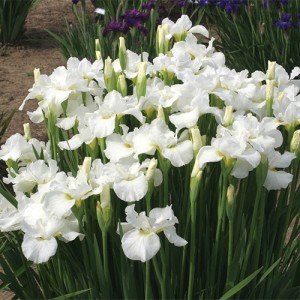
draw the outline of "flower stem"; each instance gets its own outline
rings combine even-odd
[[[146,277],[145,292],[145,299],[149,299],[151,298],[150,295],[150,263],[148,260],[146,263]]]
[[[200,246],[196,244],[196,227],[197,205],[197,200],[199,192],[200,187],[200,183],[202,176],[202,171],[199,170],[195,175],[191,177],[190,184],[190,201],[191,229],[191,233],[190,252],[189,273],[188,294],[187,299],[192,299],[193,293],[193,289],[195,273],[195,258],[196,254],[195,254],[197,246],[199,247]]]
[[[105,148],[105,142],[104,138],[100,138],[98,139],[101,153],[101,158],[103,163],[105,164],[106,162],[106,157],[104,152]]]
[[[109,273],[108,260],[108,256],[107,239],[107,232],[103,231],[102,232],[102,242],[103,256],[104,272],[104,276],[107,283],[108,285],[109,283]]]
[[[234,235],[233,221],[230,220],[229,223],[229,230],[228,247],[228,257],[227,274],[227,280],[228,278],[231,267],[232,260],[233,248],[233,233]]]
[[[219,243],[221,233],[221,229],[223,222],[223,218],[225,213],[226,203],[226,195],[228,186],[227,182],[227,178],[224,174],[223,176],[222,189],[221,203],[219,203],[218,214],[218,219],[216,235],[216,242]]]
[[[151,260],[153,261],[154,269],[160,285],[161,295],[161,297],[159,297],[163,300],[166,300],[166,287],[164,282],[160,271],[157,263],[156,257],[155,257]]]
[[[194,200],[191,204],[191,233],[190,252],[189,271],[189,273],[188,294],[187,299],[192,299],[193,293],[194,276],[195,270],[195,260],[196,240],[196,221],[196,203]]]
[[[250,227],[250,231],[249,238],[246,250],[245,258],[243,264],[241,274],[241,278],[244,278],[249,260],[250,258],[250,254],[252,249],[253,243],[255,240],[255,231],[257,230],[257,226],[256,226],[258,214],[259,206],[261,198],[262,186],[259,186],[257,190],[256,195],[253,214]]]

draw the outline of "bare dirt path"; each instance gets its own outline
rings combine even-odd
[[[0,112],[10,111],[14,109],[18,109],[33,83],[33,77],[28,75],[35,68],[40,68],[41,73],[50,74],[54,68],[65,63],[58,47],[53,39],[46,33],[44,29],[48,29],[56,33],[65,29],[65,18],[70,22],[73,20],[72,7],[72,0],[43,0],[30,14],[27,19],[25,38],[16,45],[10,46],[5,46],[0,48]],[[32,110],[35,106],[33,102],[25,106],[24,112],[17,112],[9,129],[3,140],[16,132],[22,132],[23,128],[23,124],[29,121],[25,110]],[[42,130],[43,126],[35,126],[32,126],[33,137],[43,138],[46,133]]]

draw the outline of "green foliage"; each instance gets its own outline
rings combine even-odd
[[[216,30],[219,37],[219,46],[225,54],[227,65],[239,71],[246,68],[251,72],[258,70],[267,71],[267,64],[268,60],[275,61],[280,64],[289,72],[299,63],[300,59],[300,28],[295,28],[299,22],[298,16],[300,5],[299,1],[288,1],[288,5],[281,4],[272,0],[268,0],[268,7],[263,7],[263,1],[259,0],[249,0],[248,5],[243,5],[234,13],[230,14],[221,8],[212,6],[205,9],[210,26]],[[292,13],[291,23],[289,28],[285,29],[275,26],[274,22],[279,21],[284,13]]]
[[[54,37],[58,43],[65,60],[72,56],[74,57],[87,58],[91,60],[95,60],[95,40],[99,39],[102,57],[106,57],[110,56],[113,59],[117,58],[118,50],[119,37],[123,35],[126,39],[127,48],[132,51],[140,53],[144,51],[148,52],[150,60],[155,54],[155,33],[159,19],[168,15],[176,15],[176,9],[175,5],[170,6],[166,11],[159,8],[161,4],[165,4],[167,1],[157,0],[156,4],[156,8],[151,10],[148,20],[143,24],[148,32],[146,36],[137,28],[131,28],[128,33],[123,33],[112,31],[107,34],[103,35],[103,31],[110,21],[118,20],[120,16],[124,15],[130,9],[137,9],[143,12],[142,7],[148,0],[136,1],[126,1],[122,0],[104,1],[93,1],[95,8],[101,8],[105,9],[105,14],[92,16],[89,13],[86,8],[86,0],[81,0],[79,4],[72,6],[76,21],[73,25],[66,22],[66,32],[60,34],[56,34],[48,31],[48,33]],[[199,24],[202,19],[204,10],[194,10],[194,7],[188,6],[182,9],[181,13],[185,13],[190,12],[195,24]]]
[[[57,34],[48,31],[57,41],[61,49],[64,58],[67,59],[72,56],[75,57],[87,58],[91,60],[95,60],[95,40],[99,39],[101,54],[104,58],[109,56],[114,59],[117,57],[119,38],[122,34],[115,33],[113,32],[104,37],[103,34],[103,30],[110,20],[117,20],[119,16],[125,13],[127,9],[140,8],[147,1],[121,1],[117,0],[111,1],[95,1],[94,3],[95,7],[100,7],[105,9],[105,13],[104,16],[98,16],[96,20],[95,17],[90,15],[86,8],[85,0],[81,0],[79,5],[72,5],[73,12],[76,18],[76,22],[73,24],[66,23],[66,33]],[[150,31],[146,38],[141,32],[135,28],[125,35],[127,39],[127,44],[131,50],[139,52],[142,50],[149,52],[150,56],[154,55],[155,45],[154,34],[156,30],[156,24],[158,17],[158,13],[153,11],[145,26]]]
[[[12,111],[9,115],[5,112],[0,113],[0,142],[1,144],[1,140],[7,129],[14,115],[15,111]]]
[[[10,233],[1,233],[0,238],[0,263],[2,270],[0,273],[0,278],[2,282],[0,286],[0,291],[9,288],[9,290],[15,293],[19,298],[26,299],[44,299],[43,295],[38,283],[38,278],[36,273],[32,267],[32,263],[26,261],[26,260],[22,254],[20,241],[20,237],[18,234]]]
[[[23,35],[24,31],[24,25],[28,14],[33,7],[38,4],[41,0],[1,0],[0,3],[0,42],[5,44],[8,43],[12,43],[16,41]]]
[[[93,20],[91,16],[86,12],[85,7],[80,11],[75,4],[72,7],[76,20],[76,24],[71,24],[66,21],[66,32],[60,34],[56,34],[52,32],[46,31],[55,38],[59,45],[63,56],[67,60],[70,56],[83,58],[85,57],[91,60],[95,60],[95,39],[101,35],[101,25]]]

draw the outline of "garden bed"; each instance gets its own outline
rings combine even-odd
[[[18,225],[23,235],[15,232],[12,247],[4,249],[1,263],[6,273],[13,277],[18,276],[20,245],[25,258],[37,265],[37,282],[30,279],[36,276],[30,268],[18,278],[20,285],[3,276],[2,281],[20,298],[30,299],[79,296],[88,292],[90,299],[131,298],[178,298],[229,299],[237,293],[237,298],[275,298],[298,299],[300,294],[299,277],[299,197],[299,137],[298,114],[296,126],[290,119],[281,127],[283,113],[293,110],[298,91],[291,80],[300,74],[300,68],[295,69],[290,76],[274,62],[269,62],[267,74],[257,72],[248,76],[246,71],[239,72],[224,65],[226,56],[212,48],[212,43],[199,44],[198,35],[210,36],[203,26],[193,26],[186,14],[174,23],[169,19],[163,20],[157,36],[148,34],[157,45],[150,52],[158,55],[148,60],[128,50],[135,46],[154,45],[142,38],[139,43],[131,36],[114,40],[117,51],[112,50],[113,43],[107,42],[106,52],[101,48],[102,60],[71,59],[49,77],[31,71],[38,66],[42,74],[50,74],[54,68],[65,63],[53,40],[45,33],[44,28],[56,33],[64,29],[64,17],[72,23],[71,0],[62,5],[55,1],[45,1],[28,18],[26,37],[18,44],[1,48],[1,111],[17,110],[14,120],[4,139],[14,133],[23,131],[22,124],[28,122],[26,113],[17,111],[35,78],[35,84],[28,98],[39,98],[44,120],[43,125],[31,125],[32,135],[40,140],[49,140],[49,149],[31,137],[27,129],[24,136],[15,133],[0,150],[10,172],[4,183],[12,185],[13,191],[1,190],[2,211],[10,213],[8,222],[3,218],[2,231],[16,231]],[[95,36],[84,30],[82,37],[91,37],[89,41],[94,47]],[[70,44],[77,42],[87,45],[76,33]],[[34,110],[34,103],[28,104],[23,111]],[[136,15],[138,11],[132,10],[122,17]],[[80,58],[93,56],[76,54]],[[145,29],[140,22],[138,29]],[[151,18],[152,25],[157,23]]]

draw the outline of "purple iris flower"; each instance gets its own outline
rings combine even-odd
[[[234,13],[238,10],[240,6],[247,4],[247,0],[222,0],[216,5],[224,9],[229,13]]]
[[[274,22],[274,25],[284,30],[289,30],[291,27],[298,28],[300,24],[292,22],[292,14],[290,13],[283,13],[280,19]]]
[[[135,26],[141,31],[144,36],[147,36],[148,32],[147,28],[141,23],[140,23]]]
[[[118,21],[114,20],[115,21],[110,21],[106,26],[103,31],[103,36],[106,36],[109,32],[113,31],[114,32],[120,32],[126,34],[130,29],[135,27],[139,29],[142,33],[142,34],[147,35],[148,31],[144,25],[144,23],[148,20],[149,16],[149,14],[140,11],[136,9],[131,9],[133,10],[127,10],[125,14],[120,17]]]
[[[201,8],[202,7],[208,5],[215,5],[220,1],[218,0],[199,0],[199,4]]]
[[[121,15],[120,20],[125,20],[125,22],[129,24],[130,27],[133,27],[138,25],[138,24],[146,22],[148,19],[149,15],[140,11],[137,9],[132,9],[134,10],[130,10],[126,11],[125,15]]]
[[[183,7],[186,6],[186,5],[188,1],[186,0],[171,0],[171,2],[175,5],[179,7]]]
[[[80,0],[72,0],[72,3],[76,5],[77,5]]]
[[[288,0],[276,0],[274,1],[284,5],[288,5]]]
[[[155,9],[156,7],[156,0],[152,0],[148,2],[143,5],[142,8],[143,10],[150,11],[151,9]]]
[[[202,7],[208,5],[217,6],[225,10],[229,13],[234,13],[238,10],[240,6],[245,5],[247,4],[248,0],[200,0],[199,3],[200,7]]]
[[[122,21],[120,22],[113,20],[106,25],[106,26],[103,31],[103,36],[106,36],[109,32],[113,31],[114,32],[120,32],[126,34],[129,30],[130,29],[128,24],[127,23]]]
[[[150,1],[146,3],[142,6],[142,10],[146,12],[147,14],[148,15],[149,15],[152,9],[156,9],[157,7],[157,0],[150,0]],[[159,14],[164,14],[166,12],[166,8],[165,7],[162,3],[158,3],[158,10]]]

